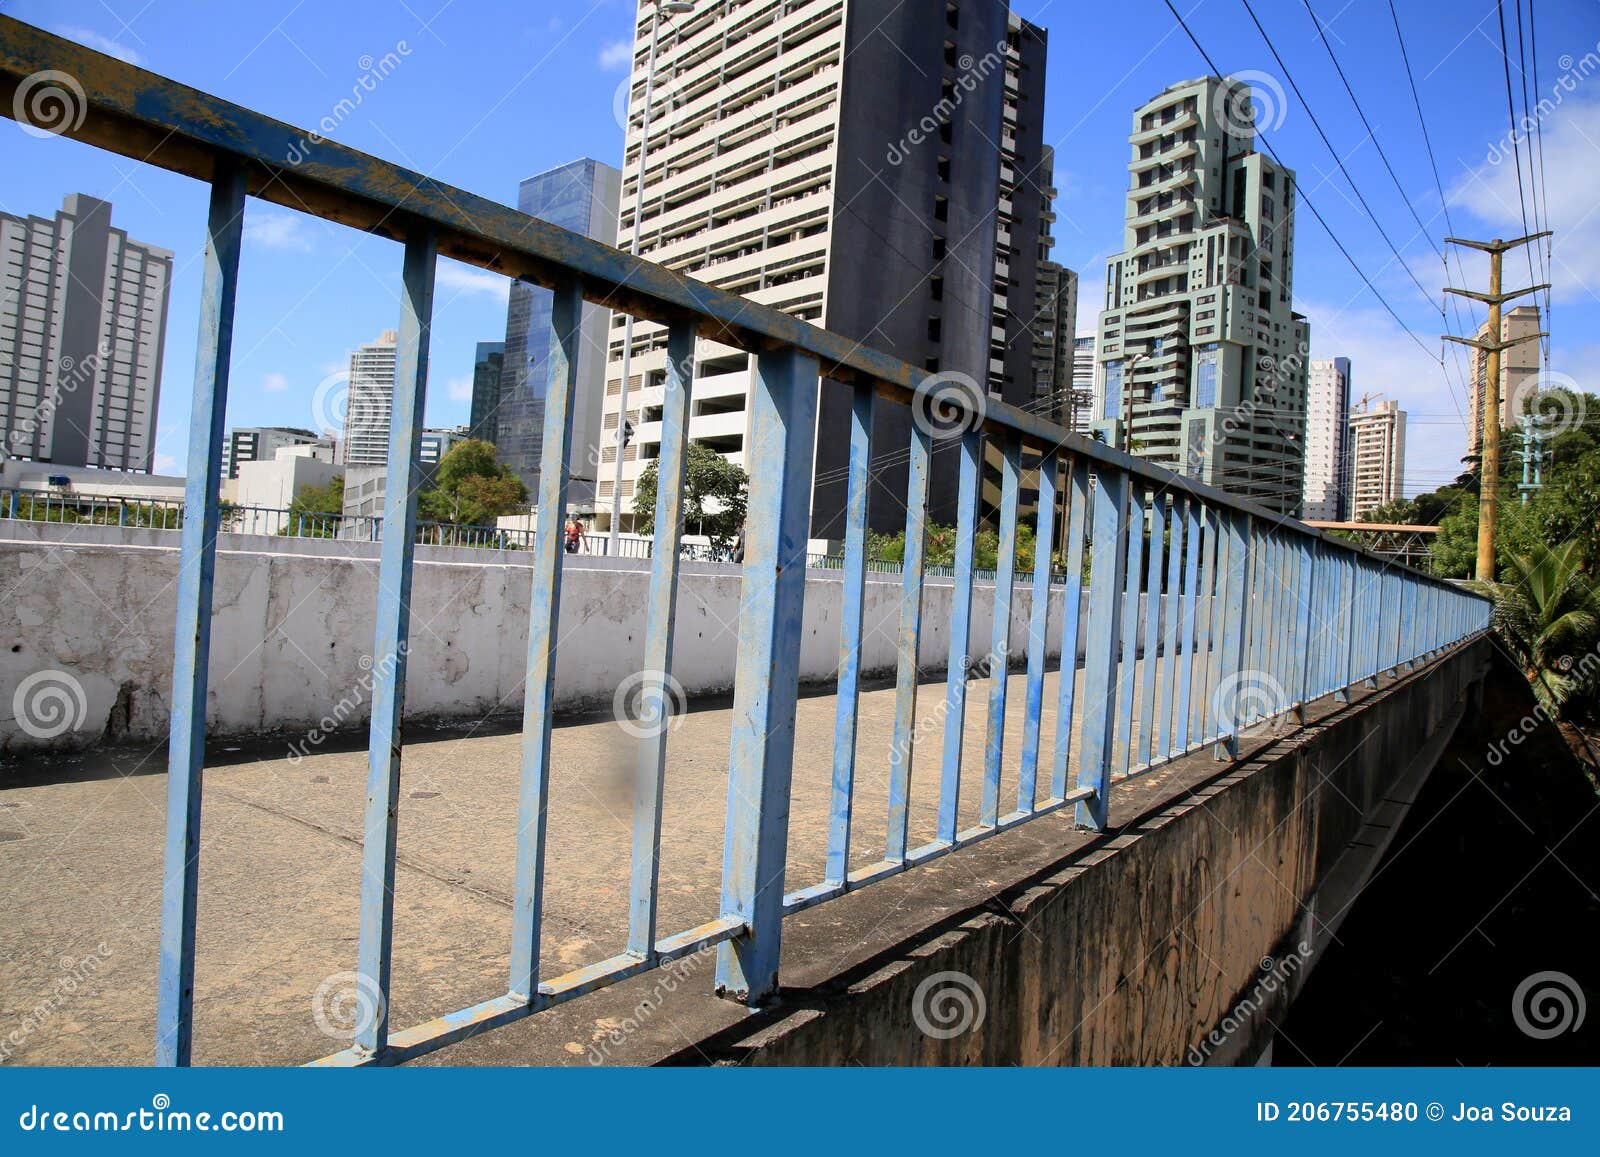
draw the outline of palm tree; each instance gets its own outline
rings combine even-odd
[[[1508,555],[1501,575],[1510,580],[1492,584],[1499,633],[1523,670],[1539,703],[1568,738],[1588,747],[1571,721],[1563,718],[1565,705],[1585,683],[1591,664],[1578,662],[1595,646],[1600,630],[1600,600],[1582,573],[1581,543],[1571,540],[1553,547],[1540,543],[1529,553]]]

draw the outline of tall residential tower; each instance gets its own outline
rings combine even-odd
[[[173,253],[134,240],[111,224],[111,203],[73,193],[53,219],[0,213],[0,429],[3,454],[69,466],[89,466],[150,473],[153,469],[158,400]]]
[[[1124,250],[1108,261],[1104,311],[1100,314],[1095,429],[1101,437],[1155,462],[1290,514],[1300,510],[1309,326],[1292,308],[1294,174],[1256,151],[1249,85],[1231,78],[1205,77],[1171,86],[1134,112]]]
[[[1406,415],[1394,400],[1383,400],[1368,408],[1352,411],[1349,418],[1349,481],[1350,519],[1359,521],[1367,512],[1403,497]]]
[[[644,257],[883,350],[923,370],[965,374],[977,388],[1021,407],[1034,402],[1033,328],[1047,179],[1041,174],[1045,33],[1011,14],[1004,0],[909,5],[893,0],[750,0],[738,5],[704,3],[661,24],[640,222],[633,209],[641,155],[645,69],[655,4],[639,5],[618,243],[627,248],[637,227]],[[744,466],[751,370],[745,352],[703,340],[698,348],[691,438]],[[623,453],[624,522],[637,475],[659,451],[666,334],[660,325],[640,322],[635,328],[627,420],[636,434]],[[824,381],[820,397],[811,532],[820,538],[841,536],[851,391]],[[910,408],[880,404],[874,417],[871,519],[876,529],[903,527]],[[935,451],[930,503],[934,519],[953,522],[956,485],[953,439]],[[624,318],[612,319],[604,424],[609,452],[619,422]],[[599,488],[603,507],[612,496],[612,474],[604,467]]]
[[[1348,503],[1346,491],[1347,437],[1352,363],[1347,357],[1313,360],[1308,372],[1305,466],[1302,517],[1308,520],[1341,521],[1346,517]]]

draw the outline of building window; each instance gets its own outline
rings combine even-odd
[[[1106,420],[1114,420],[1120,415],[1122,402],[1122,382],[1123,368],[1121,362],[1111,362],[1106,364],[1105,381],[1101,419]]]
[[[1217,362],[1218,356],[1215,351],[1201,353],[1198,359],[1195,379],[1196,385],[1194,405],[1203,409],[1216,407],[1217,394]]]

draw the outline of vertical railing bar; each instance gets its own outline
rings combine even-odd
[[[846,880],[849,861],[861,665],[869,496],[871,485],[870,456],[876,392],[873,382],[862,382],[853,388],[845,520],[845,542],[841,598],[840,658],[838,678],[828,845],[825,880],[837,884]]]
[[[562,569],[562,528],[566,513],[568,468],[541,470],[531,566],[527,667],[525,671],[521,761],[509,993],[533,1004],[538,1000],[551,742]],[[582,285],[574,278],[554,290],[541,462],[570,466],[583,307]]]
[[[1077,787],[1094,790],[1094,796],[1078,805],[1077,821],[1096,830],[1104,830],[1109,816],[1116,682],[1117,648],[1120,636],[1127,545],[1122,539],[1137,537],[1140,528],[1132,528],[1128,512],[1129,475],[1112,467],[1094,473],[1093,528],[1090,535],[1091,573],[1085,652],[1084,696]]]
[[[1161,625],[1161,594],[1164,540],[1166,531],[1165,495],[1157,491],[1150,502],[1150,516],[1151,524],[1145,580],[1145,606],[1142,649],[1144,666],[1141,672],[1141,681],[1138,759],[1130,758],[1130,766],[1156,763],[1151,750],[1156,735],[1155,723],[1159,636]]]
[[[374,676],[363,845],[358,974],[375,995],[372,1013],[358,1023],[354,1047],[375,1055],[387,1045],[397,828],[417,499],[422,480],[420,445],[424,416],[437,242],[432,226],[422,226],[405,244],[402,299],[384,505],[385,533],[381,544],[373,667]]]
[[[1186,533],[1181,624],[1182,661],[1179,670],[1178,713],[1173,746],[1169,754],[1175,755],[1187,751],[1193,710],[1193,677],[1199,625],[1197,619],[1199,592],[1201,550],[1205,511],[1198,498],[1190,498],[1186,513]]]
[[[654,549],[646,604],[644,652],[637,729],[641,731],[635,782],[627,952],[648,960],[656,952],[661,826],[669,726],[676,699],[671,671],[684,499],[697,330],[693,321],[671,323],[667,336],[667,366],[662,401],[661,430],[653,537]]]
[[[749,529],[739,613],[739,633],[731,727],[721,912],[744,920],[746,932],[718,946],[717,993],[755,1005],[776,993],[781,950],[784,888],[799,672],[798,640],[802,632],[819,379],[817,359],[789,348],[759,352],[749,407],[749,462],[753,463],[747,508]]]
[[[1016,433],[1007,433],[1001,446],[1002,469],[996,572],[992,603],[991,645],[986,666],[989,678],[983,783],[980,808],[980,824],[991,827],[998,824],[1000,787],[1003,761],[1011,624],[1014,594],[1017,516],[1021,469],[1021,443]]]
[[[894,863],[904,862],[908,839],[910,779],[914,755],[925,550],[932,437],[920,424],[913,423],[908,470],[907,514],[897,641],[897,674],[893,740],[889,756],[889,799],[885,860]]]
[[[1038,469],[1038,495],[1036,505],[1034,562],[1029,624],[1026,693],[1018,788],[1018,811],[1033,812],[1037,802],[1037,777],[1047,645],[1051,571],[1053,562],[1058,476],[1060,457],[1055,449],[1043,452]],[[1074,668],[1063,655],[1059,670],[1070,673]],[[1067,634],[1063,625],[1063,644]]]
[[[953,844],[957,833],[968,670],[970,666],[971,605],[974,576],[974,555],[983,451],[983,436],[976,432],[961,433],[954,577],[946,683],[946,708],[938,819],[938,841],[944,844]]]
[[[1198,725],[1191,740],[1191,746],[1205,743],[1215,739],[1215,693],[1221,674],[1220,660],[1223,637],[1223,591],[1228,563],[1229,540],[1225,524],[1226,512],[1220,508],[1209,508],[1204,529],[1202,589],[1207,593],[1207,609],[1201,627],[1204,646],[1196,648],[1201,667],[1196,689],[1198,701]]]
[[[1167,571],[1165,588],[1162,593],[1164,633],[1161,661],[1161,696],[1156,751],[1152,762],[1164,762],[1172,757],[1171,743],[1179,666],[1179,641],[1182,595],[1181,588],[1185,538],[1186,512],[1182,494],[1175,493],[1171,510]]]
[[[201,518],[185,518],[181,530],[169,736],[169,769],[163,878],[155,1064],[186,1067],[191,1061],[195,939],[206,710],[222,455],[246,188],[242,170],[219,161],[211,186],[201,290],[201,310],[187,460],[186,509],[202,511]],[[16,491],[10,494],[12,518],[16,516]]]
[[[1067,518],[1064,533],[1064,562],[1066,582],[1063,598],[1061,656],[1058,671],[1058,701],[1055,743],[1052,758],[1051,798],[1065,797],[1076,701],[1078,644],[1081,636],[1080,621],[1082,616],[1084,587],[1083,568],[1089,508],[1090,478],[1088,461],[1074,456],[1068,468]]]
[[[1220,670],[1226,672],[1213,694],[1213,710],[1217,715],[1217,758],[1236,758],[1238,752],[1236,709],[1230,706],[1225,719],[1218,700],[1229,698],[1221,693],[1231,686],[1234,692],[1233,699],[1238,700],[1238,683],[1244,659],[1244,645],[1249,615],[1251,556],[1260,552],[1251,550],[1254,540],[1253,519],[1249,514],[1235,511],[1219,511],[1226,530],[1228,562],[1225,579],[1226,593],[1222,601],[1231,613],[1224,620],[1223,644],[1219,656]]]
[[[1131,484],[1130,509],[1127,534],[1123,613],[1120,622],[1122,628],[1120,662],[1118,668],[1118,688],[1115,736],[1112,767],[1126,773],[1131,763],[1133,710],[1135,693],[1136,649],[1139,621],[1138,615],[1145,528],[1145,516],[1149,503],[1149,495],[1142,480],[1134,479]]]
[[[1298,669],[1298,685],[1294,693],[1298,722],[1304,723],[1306,718],[1306,705],[1312,697],[1312,674],[1315,669],[1311,636],[1314,606],[1317,600],[1316,540],[1298,539],[1297,546],[1300,579],[1297,585],[1299,609],[1296,622],[1295,645],[1290,652],[1291,661]]]

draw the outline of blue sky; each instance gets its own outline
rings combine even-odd
[[[400,61],[329,137],[482,195],[514,204],[519,179],[583,154],[616,164],[623,146],[615,100],[625,72],[632,5],[627,1],[353,0],[335,5],[271,0],[226,6],[183,0],[16,0],[5,12],[295,125],[316,125],[385,53]],[[1387,313],[1323,230],[1302,208],[1297,230],[1295,305],[1313,319],[1313,357],[1351,356],[1355,391],[1399,399],[1410,415],[1407,492],[1427,491],[1455,474],[1464,448],[1465,351],[1439,356],[1442,212],[1386,0],[1311,0],[1374,132],[1367,136],[1302,0],[1252,0],[1283,61],[1274,60],[1240,0],[1176,0],[1220,70],[1255,75],[1263,128],[1282,161],[1299,172],[1301,189],[1421,344]],[[344,366],[347,350],[397,323],[400,247],[261,202],[250,205],[240,293],[228,424],[316,425],[316,385]],[[1091,333],[1107,255],[1120,247],[1131,110],[1166,85],[1208,70],[1161,0],[1089,5],[1061,0],[1015,0],[1016,11],[1051,30],[1045,136],[1057,148],[1057,258],[1083,275],[1079,334]],[[1600,212],[1600,5],[1593,0],[1537,0],[1538,88],[1531,97],[1554,106],[1542,122],[1546,190],[1555,236],[1551,371],[1600,393]],[[71,191],[113,200],[117,225],[177,254],[158,436],[158,470],[180,473],[187,437],[206,190],[197,183],[62,139],[32,137],[0,121],[0,208],[49,215]],[[1522,232],[1494,0],[1396,0],[1456,234],[1514,236]],[[505,279],[445,261],[440,264],[427,417],[431,425],[464,423],[475,342],[503,337]],[[1394,260],[1293,90],[1296,85],[1405,262]],[[1508,284],[1527,282],[1526,260],[1507,263]],[[1483,287],[1482,264],[1466,260],[1467,285]],[[1372,137],[1385,150],[1405,197],[1387,172]],[[1505,0],[1506,19],[1515,37],[1516,0]],[[1524,83],[1513,48],[1511,82]]]

